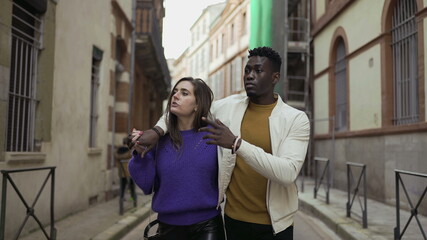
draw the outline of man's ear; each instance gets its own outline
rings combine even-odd
[[[273,75],[273,81],[272,82],[274,86],[280,79],[280,72],[274,72]]]

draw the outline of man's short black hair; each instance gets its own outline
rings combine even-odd
[[[282,60],[280,56],[276,51],[269,47],[258,47],[251,50],[249,50],[249,54],[248,58],[252,57],[253,56],[267,57],[270,60],[273,65],[274,71],[280,72],[280,68],[282,63]]]

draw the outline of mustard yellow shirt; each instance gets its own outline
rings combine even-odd
[[[225,214],[234,219],[247,222],[261,224],[271,224],[266,204],[267,179],[249,166],[244,160],[237,156],[235,168],[234,168],[230,183],[226,192],[227,199],[225,209]],[[268,119],[277,102],[270,105],[260,105],[250,102],[242,121],[241,126],[241,136],[245,141],[262,148],[266,153],[271,153],[271,145],[269,129],[269,123]]]

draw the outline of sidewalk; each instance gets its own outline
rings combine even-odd
[[[367,202],[367,215],[368,227],[364,230],[362,223],[362,215],[361,206],[356,196],[352,208],[351,218],[346,217],[347,192],[330,188],[329,204],[326,204],[326,192],[322,185],[318,192],[316,200],[314,197],[314,179],[306,178],[304,184],[304,192],[299,191],[299,205],[301,210],[311,214],[318,218],[345,240],[350,240],[373,239],[377,240],[388,239],[394,239],[394,229],[396,226],[396,210],[394,206],[390,206],[383,203],[368,199]],[[403,236],[403,239],[424,239],[414,216],[411,221],[406,231]],[[402,232],[410,216],[409,211],[400,210],[400,231]],[[427,230],[427,216],[418,215],[419,220],[425,231]],[[297,181],[298,187],[301,190],[301,181]],[[362,196],[359,201],[363,202]]]
[[[346,218],[346,211],[347,193],[336,189],[330,189],[330,205],[326,204],[325,197],[325,191],[323,187],[319,190],[316,200],[313,196],[314,180],[306,177],[304,185],[304,192],[299,192],[300,208],[301,210],[316,217],[326,224],[330,229],[346,240],[352,240],[373,239],[377,240],[390,239],[394,239],[393,231],[396,225],[396,211],[394,207],[375,201],[368,199],[368,228],[364,229],[362,227],[361,213],[360,206],[356,199],[353,205],[351,218]],[[54,223],[57,230],[57,240],[119,240],[127,233],[148,217],[150,205],[151,196],[144,196],[138,193],[138,207],[133,209],[131,201],[125,202],[125,214],[121,216],[119,214],[118,198],[99,204],[84,211],[75,214]],[[422,234],[414,217],[402,239],[423,239]],[[46,239],[40,230],[19,239],[26,240],[41,240]],[[407,211],[401,210],[401,232],[404,227],[410,215]],[[427,229],[427,217],[418,215],[425,232]],[[297,181],[298,186],[301,190],[301,182]]]
[[[106,240],[121,239],[129,231],[136,226],[146,218],[148,217],[151,201],[151,196],[145,196],[138,190],[138,204],[136,208],[133,207],[133,202],[129,201],[130,200],[124,202],[124,214],[119,216],[119,198],[117,197],[109,201],[101,203],[82,211],[55,222],[55,227],[57,231],[56,239],[59,240]],[[22,240],[45,240],[46,238],[40,229],[36,231],[18,239]],[[49,233],[49,227],[45,230]]]

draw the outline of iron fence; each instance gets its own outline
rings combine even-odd
[[[418,209],[427,191],[427,185],[425,188],[418,201],[415,206],[415,208],[413,204],[406,189],[405,185],[400,175],[408,175],[418,177],[427,178],[427,174],[423,174],[414,172],[398,170],[395,170],[395,175],[396,207],[396,226],[394,230],[394,240],[400,240],[404,234],[408,227],[412,219],[414,216],[416,220],[421,232],[424,239],[426,240],[427,238],[423,228],[417,215],[418,213]],[[400,196],[399,185],[400,187],[399,181],[401,184],[411,209],[409,218],[402,232],[400,232]]]
[[[363,228],[367,228],[368,225],[367,220],[367,202],[366,179],[366,165],[364,164],[349,162],[347,162],[347,190],[348,200],[346,206],[347,213],[347,217],[351,217],[351,209],[355,200],[356,196],[358,197],[358,201],[360,205],[362,213]],[[353,185],[354,179],[353,175],[352,174],[351,167],[355,167],[362,168],[362,169],[358,178],[357,183],[354,189],[351,189]],[[359,187],[362,181],[363,178],[363,206],[362,204],[359,197]],[[352,200],[351,198],[351,194],[353,194]]]
[[[330,172],[329,163],[329,159],[320,157],[315,157],[314,160],[315,168],[314,173],[315,179],[314,194],[314,198],[317,198],[317,194],[323,182],[323,180],[326,174],[326,184],[325,188],[326,196],[326,203],[329,204],[329,200],[330,180],[330,176],[329,178]],[[318,162],[325,162],[324,167],[320,176],[320,178],[318,178]]]
[[[7,188],[7,182],[9,181],[15,191],[23,204],[26,208],[26,216],[18,231],[13,239],[18,239],[25,225],[31,216],[37,222],[45,237],[50,240],[56,240],[56,230],[54,226],[54,197],[55,175],[55,167],[44,167],[42,168],[19,169],[13,170],[0,170],[3,176],[2,189],[2,197],[0,219],[0,240],[5,240],[6,210]],[[49,170],[49,172],[36,196],[32,204],[30,206],[27,202],[13,180],[11,174],[14,173],[18,173],[34,171],[40,171],[43,170]],[[49,178],[51,178],[51,184],[50,207],[50,235],[48,235],[41,222],[36,215],[34,208]]]

